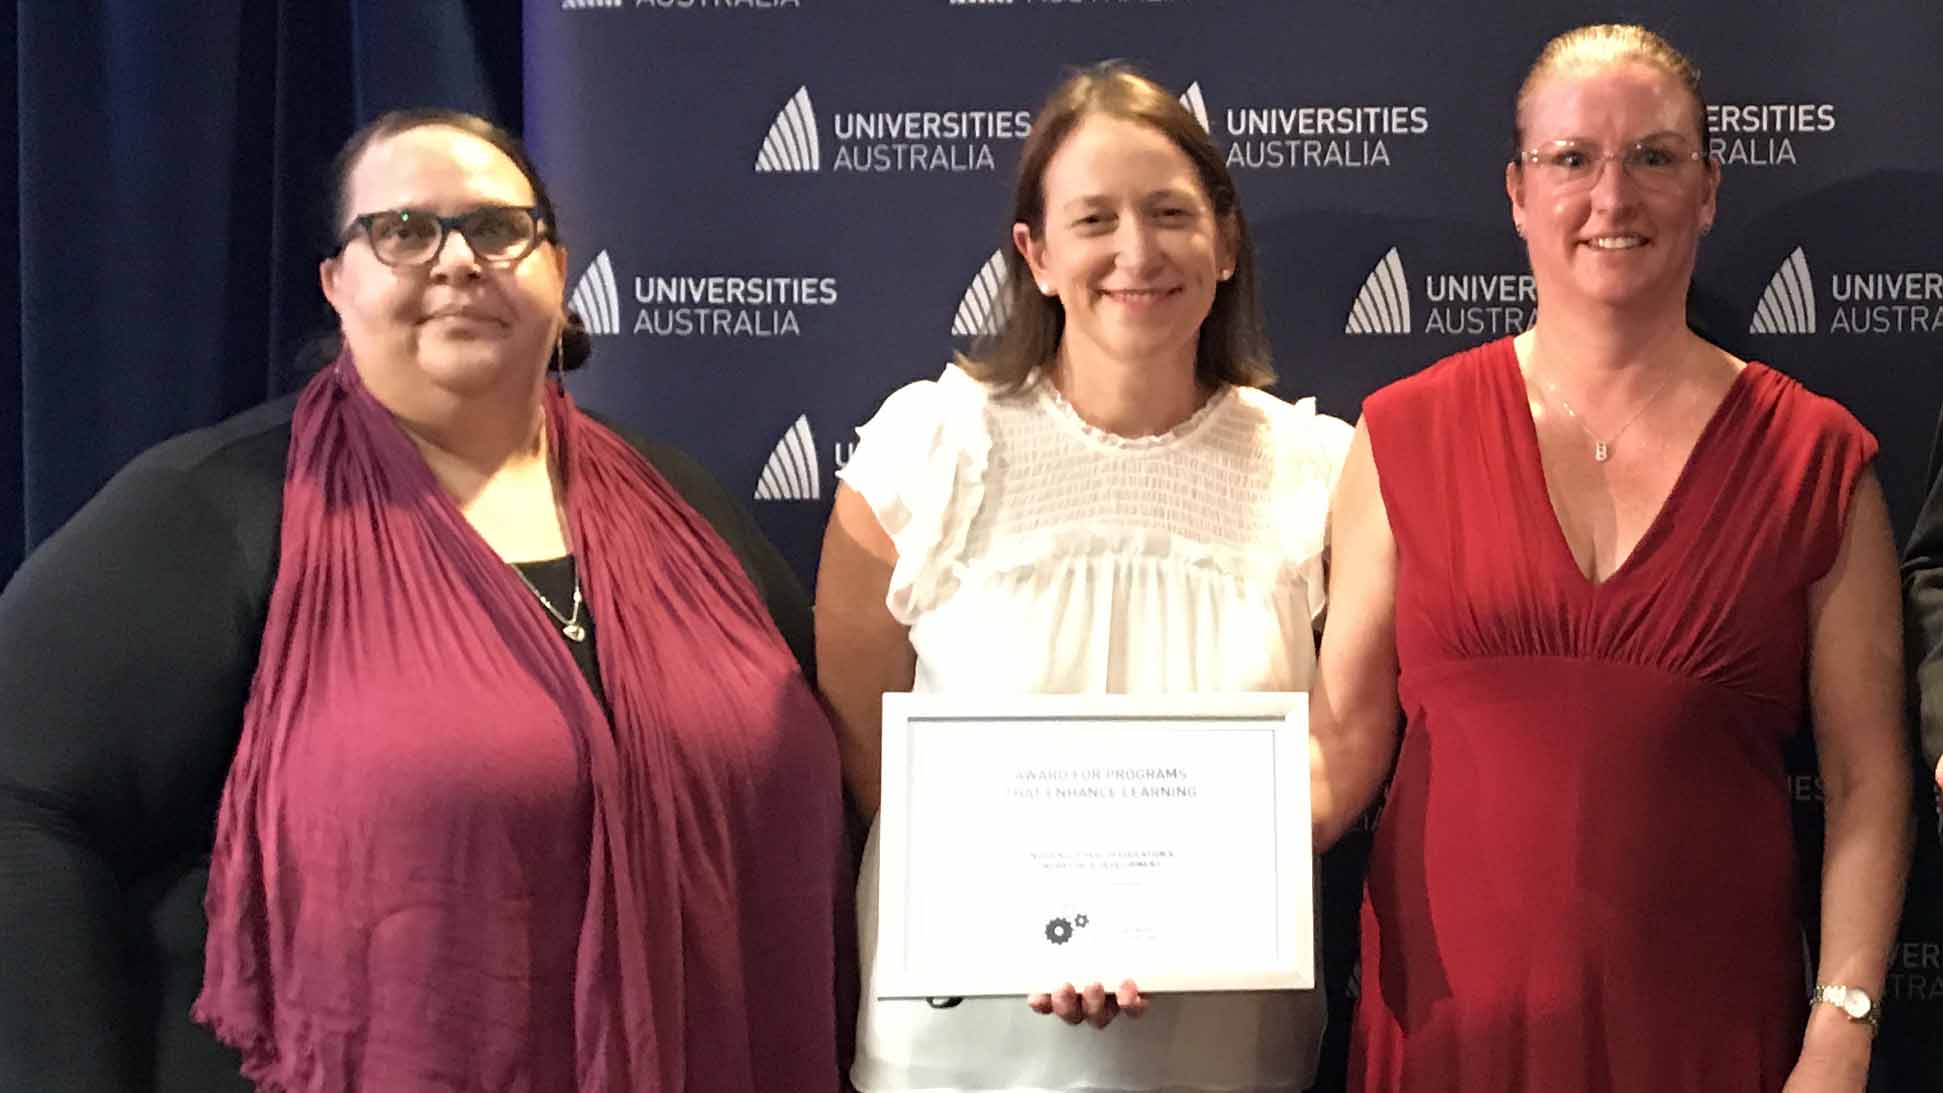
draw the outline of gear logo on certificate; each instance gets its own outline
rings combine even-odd
[[[1063,945],[1073,939],[1077,930],[1085,928],[1089,922],[1089,916],[1083,912],[1074,915],[1070,918],[1062,916],[1056,916],[1047,921],[1044,927],[1044,935],[1047,941],[1054,945]]]
[[[1064,917],[1054,917],[1045,924],[1044,934],[1047,941],[1054,945],[1064,945],[1072,938],[1074,930],[1072,923]]]

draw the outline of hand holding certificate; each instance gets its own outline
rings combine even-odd
[[[1062,983],[1138,984],[1143,991],[1302,989],[1314,986],[1306,695],[1256,694],[1165,696],[1026,696],[984,700],[896,694],[885,696],[884,795],[879,828],[881,871],[877,977],[881,997],[1028,995]]]

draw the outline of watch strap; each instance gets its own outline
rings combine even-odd
[[[1872,1035],[1880,1029],[1880,1005],[1864,990],[1843,984],[1817,984],[1811,993],[1809,999],[1810,1005],[1825,1004],[1832,1006],[1853,1022],[1866,1024],[1870,1027]],[[1850,1007],[1850,1001],[1860,999],[1864,1006],[1862,1013],[1857,1014]]]

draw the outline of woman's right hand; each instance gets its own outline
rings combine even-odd
[[[1095,982],[1080,991],[1070,983],[1063,984],[1057,991],[1032,995],[1028,999],[1028,1006],[1038,1013],[1055,1016],[1071,1025],[1085,1023],[1102,1030],[1117,1016],[1123,1013],[1135,1020],[1144,1014],[1149,1001],[1139,992],[1134,980],[1123,980],[1116,992],[1108,992],[1101,983]]]

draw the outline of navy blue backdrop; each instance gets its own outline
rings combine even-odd
[[[1929,0],[1839,6],[1788,0],[1752,5],[1538,3],[1325,5],[1249,0],[552,0],[415,4],[386,0],[212,0],[179,7],[135,0],[21,4],[0,16],[18,48],[5,85],[17,124],[5,173],[19,214],[0,287],[19,319],[0,387],[0,421],[19,422],[18,445],[0,445],[0,575],[144,446],[294,386],[293,350],[328,320],[315,287],[314,219],[325,160],[355,125],[391,106],[437,103],[479,110],[528,133],[563,211],[575,302],[601,333],[593,367],[572,381],[580,398],[693,451],[747,501],[807,578],[834,480],[859,424],[897,383],[937,372],[948,352],[989,323],[1007,182],[1028,112],[1066,64],[1126,55],[1184,94],[1234,161],[1255,228],[1284,394],[1316,393],[1326,411],[1349,417],[1367,391],[1450,351],[1523,326],[1533,305],[1500,187],[1511,91],[1542,39],[1572,23],[1618,16],[1661,28],[1705,67],[1726,178],[1719,225],[1702,250],[1694,318],[1717,341],[1788,371],[1848,404],[1883,441],[1880,470],[1899,531],[1910,525],[1943,381],[1943,142],[1943,9]],[[1872,1089],[1934,1089],[1943,1073],[1943,857],[1923,838]],[[1364,847],[1355,837],[1325,862],[1330,981],[1354,988],[1353,907]],[[1788,778],[1811,880],[1819,850],[1819,793],[1805,749]]]
[[[1899,529],[1912,521],[1943,382],[1943,75],[1943,5],[1688,2],[1318,5],[1275,0],[1054,2],[1026,0],[774,0],[766,2],[527,0],[527,126],[574,239],[572,299],[598,332],[596,366],[570,382],[585,400],[692,450],[755,507],[759,521],[808,577],[838,470],[874,407],[900,383],[936,374],[950,350],[990,323],[1012,171],[1030,112],[1066,66],[1114,56],[1138,60],[1202,116],[1235,171],[1259,247],[1263,292],[1284,395],[1317,394],[1323,410],[1351,419],[1369,391],[1453,351],[1524,327],[1536,304],[1502,191],[1514,89],[1544,39],[1574,24],[1616,17],[1648,23],[1691,52],[1704,70],[1724,183],[1718,221],[1700,256],[1692,320],[1730,350],[1767,361],[1850,406],[1883,442],[1878,467]],[[1877,1089],[1936,1089],[1943,1062],[1943,863],[1927,838],[1889,986]],[[1354,990],[1356,901],[1368,836],[1363,830],[1325,860],[1325,951],[1331,985]],[[1805,860],[1802,900],[1811,918],[1819,896],[1820,792],[1805,734],[1787,775]],[[1334,1021],[1326,1058],[1333,1088],[1344,1055],[1347,1021]]]

